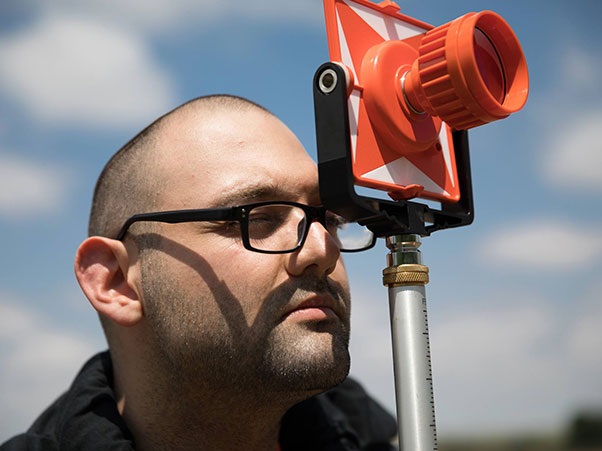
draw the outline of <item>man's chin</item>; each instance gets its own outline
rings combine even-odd
[[[286,343],[278,342],[268,354],[266,364],[271,370],[272,376],[279,381],[274,381],[274,387],[286,391],[319,392],[332,388],[344,380],[348,374],[350,367],[350,359],[347,334],[343,332],[335,333],[318,330],[310,331],[306,330],[294,337],[287,337]]]

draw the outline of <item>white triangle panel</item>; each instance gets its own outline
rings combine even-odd
[[[338,10],[336,14],[337,18],[337,24],[339,41],[339,45],[341,56],[342,63],[351,71],[355,81],[357,82],[358,76],[355,67],[354,67],[352,58],[350,53],[349,48],[345,34],[343,30],[342,23],[339,16]]]
[[[358,90],[353,90],[349,97],[348,102],[348,108],[350,133],[351,143],[352,161],[355,162],[356,156],[356,150],[358,129],[359,111],[360,98],[360,94]]]
[[[443,123],[440,131],[439,138],[442,148],[443,156],[448,176],[452,183],[452,186],[455,187],[455,179],[453,171],[452,162],[452,156],[451,154],[452,150],[448,138],[448,131],[447,124]]]
[[[384,16],[378,12],[372,9],[365,7],[362,5],[355,4],[353,5],[347,5],[355,12],[375,31],[385,40],[392,39],[389,35]]]
[[[438,194],[449,195],[449,193],[431,179],[408,160],[404,156],[389,163],[362,175],[362,177],[402,186],[410,184],[417,184],[423,186],[426,191]],[[412,180],[409,184],[407,180]]]

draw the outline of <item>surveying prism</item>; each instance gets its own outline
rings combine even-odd
[[[330,61],[316,71],[313,84],[320,192],[323,205],[349,220],[365,225],[378,237],[386,238],[388,267],[383,271],[383,284],[388,287],[392,337],[399,444],[402,451],[437,450],[437,443],[425,287],[430,279],[419,249],[421,238],[439,230],[469,225],[473,222],[474,211],[467,130],[506,117],[522,108],[526,102],[529,88],[527,64],[518,40],[509,25],[497,14],[491,11],[471,12],[437,28],[399,13],[400,6],[389,0],[376,4],[366,0],[324,0],[324,5]],[[389,197],[370,197],[356,192],[356,187],[383,192]]]

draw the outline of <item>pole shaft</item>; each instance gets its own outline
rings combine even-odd
[[[437,450],[437,445],[431,363],[426,306],[425,288],[422,284],[414,286],[389,287],[389,294],[393,351],[400,450],[405,451],[428,451]]]
[[[400,451],[433,451],[438,449],[437,442],[428,323],[425,286],[428,281],[428,268],[422,264],[422,259],[419,249],[420,237],[416,235],[404,235],[387,238],[387,246],[392,250],[388,257],[389,267],[383,271],[383,282],[389,289],[389,299],[391,326],[399,441]]]

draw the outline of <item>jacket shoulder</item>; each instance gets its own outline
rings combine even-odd
[[[30,433],[23,433],[12,438],[0,446],[0,451],[54,451],[58,450],[56,442],[50,438]]]

